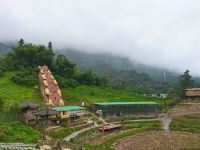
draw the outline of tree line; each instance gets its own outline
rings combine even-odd
[[[48,42],[48,46],[32,44],[33,43],[25,43],[23,39],[20,39],[15,47],[12,47],[12,50],[4,56],[3,55],[0,59],[0,74],[2,74],[7,71],[15,71],[16,75],[12,77],[12,81],[19,84],[28,85],[36,85],[38,82],[37,74],[38,70],[38,66],[45,65],[47,65],[54,74],[55,78],[57,79],[60,86],[67,87],[72,86],[76,86],[79,84],[93,85],[100,86],[106,86],[107,82],[107,80],[104,76],[100,76],[90,71],[83,72],[77,69],[76,64],[75,64],[69,60],[66,56],[61,54],[57,55],[55,53],[53,50],[53,46],[52,42]]]

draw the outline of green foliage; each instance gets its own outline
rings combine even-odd
[[[37,143],[37,140],[39,140],[41,136],[41,134],[39,132],[32,128],[26,125],[19,123],[0,123],[0,142],[13,143],[13,142],[28,143]]]
[[[22,39],[21,38],[18,42],[19,46],[23,46],[24,44],[24,40]]]
[[[40,65],[47,65],[50,67],[53,65],[54,53],[52,50],[53,49],[49,49],[44,46],[40,45],[27,44],[23,44],[16,47],[13,47],[11,52],[10,52],[3,58],[4,64],[4,68],[7,70],[15,70],[22,67],[36,67]]]
[[[90,85],[94,85],[101,86],[99,85],[106,86],[107,82],[107,81],[106,77],[100,77],[98,76],[90,70],[89,71],[85,71],[87,72],[81,73],[78,77],[78,81],[83,84]]]
[[[11,78],[11,82],[12,81],[20,85],[26,85],[30,86],[37,85],[38,83],[38,78],[36,70],[35,70],[31,68],[21,68],[21,69],[17,71],[15,75]]]
[[[15,107],[10,107],[12,108],[8,108],[10,109],[6,111],[3,111],[3,107],[1,112],[0,110],[0,124],[3,123],[10,123],[14,122],[19,121],[20,117],[19,111],[18,110],[14,110]]]
[[[172,120],[172,124],[171,122],[170,129],[173,130],[180,131],[189,132],[193,132],[200,133],[200,117],[198,116],[185,116],[187,117],[183,117],[173,118]]]
[[[0,98],[0,112],[3,110],[4,104],[5,103],[1,97]]]
[[[10,107],[14,106],[20,102],[23,101],[31,100],[36,102],[41,103],[42,101],[38,87],[24,86],[16,84],[10,80],[14,75],[15,77],[15,72],[6,72],[8,73],[4,73],[4,74],[0,79],[0,96],[4,103],[4,107],[3,109],[8,111]]]
[[[48,48],[51,49],[52,49],[52,42],[49,42],[48,44]]]
[[[86,105],[89,105],[96,102],[105,102],[122,101],[135,102],[142,101],[147,102],[149,101],[156,102],[159,104],[167,106],[168,105],[171,103],[171,100],[167,99],[162,99],[144,96],[134,95],[130,92],[125,90],[117,90],[110,88],[106,87],[92,86],[81,85],[74,88],[63,88],[62,91],[63,99],[67,101],[64,102],[67,104],[71,104],[75,105],[76,104],[80,105],[80,104],[82,101],[86,103]]]
[[[182,74],[179,80],[179,85],[176,87],[178,87],[177,90],[178,95],[183,98],[184,96],[185,98],[185,89],[190,88],[194,85],[194,80],[193,82],[192,77],[189,73],[189,70],[186,70],[183,74],[183,76]]]
[[[189,70],[186,70],[182,76],[181,75],[180,82],[181,86],[186,89],[187,88],[191,88],[193,86],[193,82],[192,77],[189,73]]]
[[[77,66],[71,62],[63,55],[58,55],[55,62],[54,69],[55,67],[55,72],[59,75],[64,76],[62,77],[72,78],[74,77],[76,70],[75,66]]]
[[[79,85],[79,84],[76,80],[72,79],[68,79],[63,77],[59,75],[56,75],[54,76],[58,83],[60,87],[75,87]]]

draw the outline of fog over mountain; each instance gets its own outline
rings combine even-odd
[[[145,0],[138,1],[134,0],[118,1],[120,0],[103,0],[99,1],[95,0],[92,1],[88,0],[84,1],[80,0],[75,1],[71,0],[22,0],[0,0],[0,42],[11,41],[15,41],[20,38],[24,38],[26,42],[46,44],[49,40],[53,42],[55,47],[61,49],[66,47],[73,48],[88,52],[97,53],[108,53],[126,57],[133,61],[153,66],[174,70],[178,72],[182,72],[186,69],[190,70],[193,75],[200,75],[199,65],[200,67],[200,37],[199,39],[200,31],[200,8],[199,10],[200,1],[196,0]]]

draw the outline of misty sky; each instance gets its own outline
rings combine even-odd
[[[0,41],[11,40],[22,38],[29,42],[46,44],[48,41],[52,41],[57,48],[68,47],[72,47],[91,52],[110,53],[128,57],[141,63],[162,67],[183,72],[185,69],[189,69],[191,73],[200,75],[200,0],[111,0],[0,0]]]

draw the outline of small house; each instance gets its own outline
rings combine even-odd
[[[35,113],[37,110],[38,112],[38,110],[41,105],[33,102],[23,102],[19,104],[21,105],[20,106],[22,114],[22,118],[25,123],[28,124],[31,122],[36,120],[35,114],[34,116],[33,113]]]
[[[191,89],[186,89],[185,91],[185,95],[188,97],[192,97],[190,98],[194,97],[192,98],[196,97],[200,97],[200,88],[189,88]]]
[[[37,120],[44,121],[48,120],[50,123],[53,119],[54,122],[56,120],[57,121],[59,114],[60,113],[52,109],[48,108],[45,109],[41,110],[40,110],[34,113],[35,117],[36,115]]]
[[[60,106],[58,107],[54,107],[53,110],[57,110],[55,111],[59,112],[59,118],[60,116],[61,120],[65,120],[68,121],[68,124],[78,124],[82,122],[84,122],[82,118],[82,117],[86,112],[85,108],[84,107],[76,106]]]

